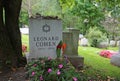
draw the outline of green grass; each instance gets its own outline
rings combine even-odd
[[[99,56],[98,52],[101,50],[103,49],[101,49],[90,47],[79,47],[79,51],[78,49],[79,55],[80,55],[84,57],[84,64],[90,68],[86,69],[86,74],[90,76],[92,76],[96,74],[98,74],[102,76],[109,76],[113,77],[118,78],[120,79],[119,77],[120,73],[120,68],[111,64],[110,63],[110,59]],[[114,48],[110,48],[108,49],[118,50],[118,48],[116,47]]]
[[[29,39],[28,35],[22,35],[22,43],[26,45],[30,44],[29,43],[29,41],[28,37]]]

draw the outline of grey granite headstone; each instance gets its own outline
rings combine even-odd
[[[118,54],[116,54],[112,56],[110,61],[111,63],[112,64],[120,67],[120,40],[119,42],[119,50]]]
[[[109,45],[110,44],[106,41],[102,41],[104,42],[100,42],[98,45],[99,48],[107,48]]]
[[[80,46],[88,46],[88,39],[84,37],[85,38],[81,38],[80,42]]]
[[[79,34],[79,30],[75,29],[67,29],[70,31],[66,32],[63,32],[63,42],[67,43],[66,44],[66,48],[64,53],[68,58],[74,67],[78,70],[82,69],[84,64],[84,58],[83,57],[78,55],[78,46]]]
[[[112,64],[120,67],[120,54],[117,54],[112,56],[110,61],[111,63]]]
[[[70,32],[63,32],[63,42],[66,43],[66,48],[64,52],[64,54],[71,55],[75,54],[74,53],[74,49],[73,40],[73,34]]]
[[[80,31],[78,29],[72,28],[68,28],[69,32],[71,32],[73,35],[73,42],[74,50],[74,54],[78,54],[78,45],[79,35]]]
[[[50,56],[52,58],[56,58],[56,47],[58,44],[62,39],[62,24],[61,20],[55,19],[50,19],[34,18],[30,18],[30,22],[28,23],[30,23],[29,32],[29,39],[30,43],[29,41],[30,45],[29,43],[30,47],[30,53],[28,57],[28,60],[34,59],[38,59],[40,57],[48,57]]]
[[[63,32],[63,42],[65,42],[67,46],[66,51],[65,49],[65,54],[72,55],[78,55],[78,46],[79,34],[79,30],[77,29],[72,28],[68,28],[68,32]]]
[[[110,40],[110,44],[109,45],[114,47],[115,45],[115,41],[114,40]]]

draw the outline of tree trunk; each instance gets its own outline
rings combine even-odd
[[[0,64],[1,64],[0,66],[3,66],[0,68],[9,67],[16,67],[20,65],[23,60],[22,59],[22,51],[21,36],[19,28],[19,16],[21,5],[21,0],[1,0],[4,2],[0,2]],[[3,22],[3,9],[4,7],[5,15],[5,21]]]

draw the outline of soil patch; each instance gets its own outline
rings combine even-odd
[[[25,67],[21,67],[17,69],[13,69],[13,71],[4,72],[0,72],[0,81],[30,81],[26,79],[26,73],[24,72],[26,72],[24,68]]]

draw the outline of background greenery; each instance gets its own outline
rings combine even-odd
[[[63,20],[63,29],[70,28],[70,27],[79,29],[81,33],[85,35],[87,31],[91,28],[97,27],[98,29],[104,33],[108,33],[106,34],[109,38],[114,39],[115,39],[115,37],[119,36],[120,30],[120,22],[119,24],[120,18],[120,1],[118,0],[33,0],[35,1],[29,0],[23,0],[21,13],[20,18],[20,24],[27,24],[28,26],[28,18],[32,16],[35,16],[37,12],[38,13],[45,16],[57,16]],[[108,19],[109,18],[111,19]],[[111,23],[113,24],[110,24]]]
[[[35,1],[29,0],[23,0],[22,5],[22,7],[20,17],[20,27],[24,27],[24,25],[29,25],[28,20],[29,22],[29,17],[35,17],[36,14],[40,14],[43,16],[57,16],[62,19],[63,23],[63,31],[65,31],[67,27],[68,28],[76,28],[80,30],[80,34],[82,34],[88,38],[91,46],[96,47],[98,46],[100,42],[105,41],[108,39],[109,41],[112,40],[116,41],[115,47],[117,44],[117,42],[120,38],[120,1],[118,0],[110,1],[112,0],[33,0]]]

